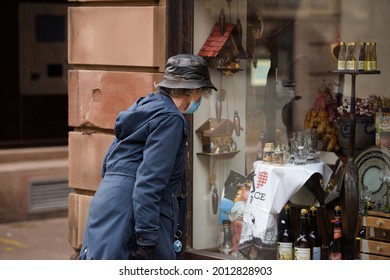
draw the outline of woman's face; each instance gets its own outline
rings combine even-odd
[[[199,89],[194,89],[188,90],[190,94],[178,99],[179,101],[177,104],[177,106],[182,113],[189,114],[195,112],[200,104],[202,97],[208,98],[209,97],[211,93],[211,89],[207,88],[197,88]],[[190,104],[193,107],[195,106],[196,108],[189,108]],[[197,104],[191,104],[191,102],[195,103]]]
[[[200,100],[202,96],[206,98],[208,98],[211,94],[212,90],[208,88],[198,88],[200,89],[196,89],[192,90],[191,95],[194,101],[198,103]]]
[[[191,94],[190,100],[191,100],[191,96],[192,98],[196,103],[200,103],[199,102],[203,94],[203,90],[201,89],[195,89],[197,90],[193,90]]]

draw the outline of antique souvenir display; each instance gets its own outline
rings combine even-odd
[[[358,170],[358,176],[359,192],[371,201],[374,210],[382,210],[386,203],[386,193],[388,188],[386,183],[380,179],[381,170],[386,170],[390,165],[390,152],[388,149],[380,147],[370,147],[357,156],[355,160],[355,163]],[[362,213],[364,209],[364,197],[361,196],[359,204],[359,212]]]

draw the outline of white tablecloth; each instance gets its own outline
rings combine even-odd
[[[243,220],[243,226],[241,234],[240,247],[245,255],[248,250],[252,245],[261,248],[268,246],[273,246],[276,244],[277,230],[277,224],[276,215],[281,211],[292,195],[298,191],[313,174],[318,173],[322,175],[323,179],[323,188],[325,189],[329,181],[332,171],[323,161],[313,164],[300,165],[288,164],[281,166],[266,164],[258,160],[254,164],[255,175],[254,176],[254,187],[247,202]]]

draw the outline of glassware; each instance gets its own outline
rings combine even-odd
[[[345,70],[346,68],[346,47],[345,42],[340,42],[339,48],[338,63],[337,69],[340,70]]]
[[[369,70],[374,71],[372,70],[377,70],[377,57],[376,46],[376,42],[371,42],[370,46],[370,59],[368,63],[370,66],[369,65]]]
[[[223,220],[221,226],[220,230],[219,245],[219,251],[222,253],[226,254],[230,254],[230,253],[232,249],[232,238],[231,225],[231,221],[229,220]]]
[[[290,138],[289,137],[289,142],[290,162],[293,163],[295,155],[298,153],[298,146],[302,144],[301,142],[302,137],[301,132],[293,132]]]
[[[282,145],[277,145],[277,146],[274,151],[273,158],[273,163],[277,165],[283,165],[284,163],[284,152],[281,146]]]
[[[307,158],[307,154],[305,149],[304,148],[303,134],[302,131],[298,131],[293,133],[294,140],[292,141],[293,143],[293,150],[294,148],[293,155],[293,163],[299,165],[301,165],[306,164]]]
[[[363,71],[365,70],[366,60],[366,44],[365,42],[361,42],[360,45],[359,55],[358,64],[358,69],[359,71]]]
[[[281,147],[283,154],[283,164],[287,164],[289,162],[290,158],[290,154],[286,149],[284,145],[281,146]]]
[[[307,162],[310,163],[315,163],[319,161],[319,157],[317,154],[318,139],[317,138],[317,130],[313,128],[303,129],[304,147],[305,151],[306,149],[307,157]]]
[[[306,150],[305,150],[303,145],[299,145],[298,147],[298,151],[294,156],[294,164],[299,165],[303,165],[307,163],[307,154]]]
[[[365,51],[365,66],[364,70],[367,71],[371,71],[372,69],[371,70],[372,65],[370,61],[371,61],[371,42],[366,42]]]
[[[263,152],[263,162],[266,163],[272,163],[273,161],[274,147],[274,143],[266,143]]]
[[[356,42],[349,42],[347,46],[347,52],[346,65],[346,69],[349,70],[356,70],[357,68],[357,61],[355,53],[356,53]]]

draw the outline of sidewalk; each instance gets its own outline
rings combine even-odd
[[[68,239],[68,221],[66,217],[41,220],[27,221],[4,224],[0,224],[0,260],[70,260],[72,255],[75,253],[69,244]]]

